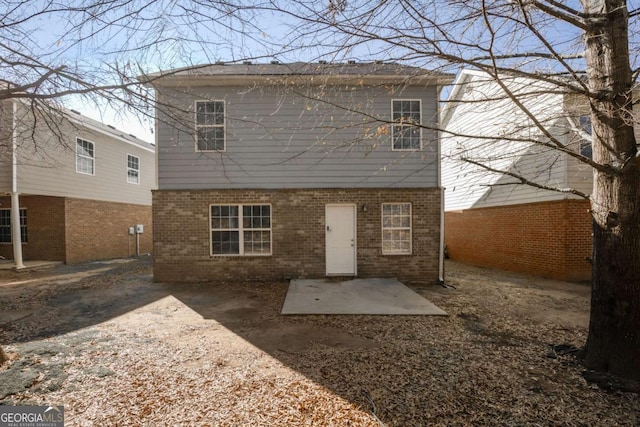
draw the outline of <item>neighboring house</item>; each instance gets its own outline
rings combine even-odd
[[[464,70],[459,74],[442,115],[443,137],[442,181],[445,188],[445,239],[449,256],[453,259],[479,265],[567,280],[589,280],[591,272],[591,223],[589,200],[566,192],[555,192],[523,184],[508,173],[516,174],[545,187],[577,190],[587,196],[591,194],[593,177],[591,167],[568,155],[543,145],[559,142],[572,152],[591,157],[590,124],[587,106],[576,97],[563,94],[560,88],[526,78],[506,76],[503,81],[535,118],[550,131],[551,138],[540,130],[520,107],[507,97],[504,90],[483,72]],[[481,163],[501,173],[489,171],[469,161]]]
[[[49,260],[70,263],[135,255],[137,250],[141,253],[148,253],[152,250],[151,189],[155,187],[155,162],[153,146],[130,135],[69,110],[33,108],[27,101],[7,100],[0,102],[0,256],[14,260],[18,268],[20,256],[27,260]],[[20,225],[21,252],[16,257],[15,236],[11,229],[18,214]],[[143,224],[143,234],[130,236],[130,227]],[[18,211],[12,214],[12,202],[18,202]]]
[[[154,244],[154,277],[156,281],[261,280],[327,276],[396,277],[402,280],[433,282],[439,278],[441,215],[441,190],[439,182],[439,144],[437,131],[439,86],[450,83],[453,77],[416,68],[383,63],[315,64],[247,64],[212,64],[189,70],[174,70],[143,77],[156,88],[158,187],[153,194]]]

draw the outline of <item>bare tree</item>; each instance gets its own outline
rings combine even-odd
[[[106,103],[123,102],[142,114],[152,115],[148,102],[150,94],[140,87],[134,76],[176,63],[189,66],[194,63],[300,55],[306,58],[338,58],[379,59],[447,71],[463,66],[483,70],[502,90],[502,95],[512,101],[547,139],[548,148],[571,156],[594,170],[594,191],[590,198],[594,227],[593,274],[591,320],[586,348],[586,365],[591,368],[636,380],[640,379],[640,237],[640,168],[633,128],[633,104],[632,89],[639,72],[635,53],[640,51],[638,18],[640,9],[629,9],[625,0],[586,0],[563,2],[552,0],[462,0],[395,1],[331,0],[320,2],[266,0],[262,2],[213,2],[156,0],[149,2],[118,0],[96,2],[79,0],[62,6],[52,1],[39,9],[28,2],[11,2],[1,21],[0,68],[4,88],[0,89],[0,99],[23,97],[36,102],[59,100],[70,94],[99,94]],[[565,146],[505,82],[505,76],[519,76],[552,85],[555,90],[587,99],[593,126],[593,159]],[[30,32],[37,21],[48,17],[65,18],[66,26],[56,47],[45,52]],[[290,40],[282,43],[251,19],[264,14],[284,16],[291,26]],[[93,64],[78,60],[78,52],[92,51]],[[488,170],[492,168],[484,161],[468,158]],[[101,41],[114,38],[120,42],[102,46]],[[523,179],[520,184],[535,185],[536,180]],[[215,23],[215,33],[205,29]]]
[[[586,0],[567,2],[548,0],[504,0],[488,2],[479,0],[370,2],[363,0],[344,0],[313,3],[298,1],[281,2],[275,0],[262,5],[265,9],[282,12],[293,18],[292,31],[301,49],[311,45],[322,46],[325,55],[343,55],[367,59],[372,58],[423,66],[428,69],[449,69],[462,66],[484,71],[501,89],[502,95],[516,105],[544,136],[548,148],[571,156],[594,170],[594,190],[590,197],[593,222],[593,271],[591,319],[586,347],[586,364],[589,368],[636,380],[640,379],[640,262],[640,172],[640,162],[633,130],[633,88],[639,72],[637,60],[640,9],[629,10],[625,0]],[[585,99],[593,126],[593,159],[556,139],[547,122],[537,120],[536,115],[505,80],[522,77],[553,86],[553,90]],[[504,173],[508,170],[492,169],[487,159],[466,158],[489,172]],[[520,184],[537,185],[538,181],[515,175]],[[568,189],[546,188],[550,190],[572,191]]]
[[[163,0],[83,0],[35,2],[20,0],[4,1],[0,18],[0,162],[4,164],[47,158],[43,138],[53,139],[60,149],[72,149],[65,137],[70,126],[75,126],[73,116],[64,107],[81,99],[101,110],[110,108],[123,115],[133,113],[148,123],[153,123],[155,111],[152,89],[141,84],[137,76],[154,67],[191,64],[190,51],[180,48],[184,43],[193,42],[198,45],[203,57],[212,61],[232,53],[230,40],[242,33],[249,37],[250,22],[239,11],[241,7],[225,0],[207,2],[204,14],[198,11],[198,2]],[[16,142],[25,146],[23,151],[38,156],[16,156]],[[210,27],[211,22],[217,23],[207,34],[215,33],[216,37],[202,38],[201,29]],[[5,355],[0,347],[0,363]],[[10,194],[17,197],[15,186]],[[53,167],[49,164],[37,166]]]

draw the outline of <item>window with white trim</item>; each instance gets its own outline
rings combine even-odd
[[[243,255],[248,256],[271,255],[271,205],[248,204],[244,205],[210,205],[211,236],[211,255]]]
[[[127,154],[127,183],[138,184],[140,183],[140,175],[139,177],[140,169],[140,161],[139,157],[133,155]]]
[[[579,125],[581,129],[589,135],[592,135],[592,127],[591,116],[584,115],[579,117]],[[582,140],[580,143],[580,154],[591,159],[592,157],[592,144],[590,140]]]
[[[196,113],[196,151],[225,151],[225,101],[196,101],[195,105]]]
[[[420,126],[421,122],[421,100],[392,100],[392,120],[395,124],[392,124],[392,150],[421,150],[422,130]]]
[[[0,209],[0,243],[4,243],[8,244],[12,243],[11,216],[11,209]],[[22,243],[27,243],[27,212],[25,208],[20,208],[20,225],[21,239]]]
[[[94,175],[95,172],[94,143],[84,140],[80,138],[76,138],[76,172],[79,173],[91,175]]]
[[[382,203],[382,253],[390,255],[402,255],[411,254],[412,248],[412,231],[411,208],[411,203]]]

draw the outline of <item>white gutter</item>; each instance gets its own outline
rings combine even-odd
[[[17,157],[16,153],[17,147],[17,104],[14,99],[12,102],[13,107],[12,132],[12,182],[11,205],[11,223],[12,241],[14,260],[14,269],[18,270],[25,268],[23,262],[22,245],[20,229],[20,212],[19,197],[17,189]]]
[[[445,218],[444,214],[445,198],[445,188],[441,187],[441,195],[440,218],[440,230],[439,263],[439,273],[438,280],[440,284],[444,284],[444,251],[445,241],[444,237],[445,231]]]
[[[155,151],[154,155],[155,169],[155,184],[154,189],[159,189],[159,149],[158,149],[160,141],[159,140],[159,127],[158,112],[158,108],[154,106],[155,110],[154,113],[154,133]],[[157,100],[158,98],[158,91],[154,87],[154,99]]]
[[[128,139],[123,135],[124,131],[121,131],[115,128],[112,128],[86,116],[83,116],[79,113],[75,113],[64,108],[60,108],[55,110],[60,113],[63,117],[71,122],[81,126],[88,130],[92,130],[106,136],[120,141],[145,151],[153,153],[155,152],[155,147],[153,149],[137,143]],[[109,130],[100,127],[92,124],[91,122],[95,122],[96,124],[106,126]],[[148,142],[134,137],[138,141],[149,144]],[[19,101],[26,105],[28,101]]]
[[[109,132],[92,125],[81,119],[76,118],[69,116],[66,117],[72,122],[80,125],[87,129],[95,131],[103,135],[113,138],[137,148],[148,152],[155,153],[155,150],[146,147],[135,143],[115,133]]]
[[[441,139],[442,135],[440,129],[437,130],[437,154],[438,158],[437,165],[437,187],[441,190],[440,219],[439,263],[438,268],[438,281],[440,284],[444,284],[444,246],[445,242],[444,237],[444,228],[445,224],[444,217],[444,208],[445,190],[442,186],[441,176],[442,172],[441,168],[442,156],[442,143]],[[438,85],[437,92],[437,123],[440,124],[440,115],[441,111],[440,102],[440,96],[442,87]]]

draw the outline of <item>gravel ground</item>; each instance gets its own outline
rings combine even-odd
[[[589,287],[447,263],[447,280],[455,289],[417,283],[410,286],[449,313],[449,317],[391,316],[279,316],[287,285],[283,283],[213,283],[193,285],[153,284],[148,259],[123,263],[91,264],[32,273],[4,273],[0,278],[0,341],[11,360],[0,368],[0,404],[64,404],[66,426],[188,426],[290,426],[573,425],[640,425],[640,399],[634,394],[603,390],[585,380],[574,350],[584,344],[588,319]]]

